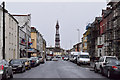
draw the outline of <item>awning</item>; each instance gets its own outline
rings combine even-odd
[[[27,49],[27,52],[36,53],[38,51],[36,49],[32,48],[31,49]]]

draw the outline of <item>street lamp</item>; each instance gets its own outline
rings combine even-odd
[[[0,5],[2,5],[3,13],[3,46],[2,50],[3,54],[3,59],[5,59],[5,2],[4,2]]]
[[[78,44],[80,41],[80,31],[81,30],[77,29],[78,33]]]

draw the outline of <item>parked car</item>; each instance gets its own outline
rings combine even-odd
[[[103,68],[106,64],[108,62],[111,60],[118,60],[116,56],[102,56],[104,57],[100,57],[99,61],[95,62],[94,69],[95,73],[96,72],[100,71],[101,74],[103,74]]]
[[[83,64],[87,64],[90,65],[90,60],[89,53],[85,52],[80,52],[78,56],[77,57],[77,64],[79,65]]]
[[[38,58],[40,61],[40,63],[44,63],[45,62],[43,57],[41,56],[38,57]]]
[[[61,56],[57,56],[57,58],[61,58]]]
[[[23,61],[25,64],[25,68],[27,69],[31,69],[30,61],[29,58],[20,58],[22,62]]]
[[[64,60],[67,61],[70,59],[68,57],[64,57]]]
[[[51,61],[52,59],[52,57],[51,56],[47,56],[46,59],[46,61]]]
[[[0,77],[1,75],[0,80],[2,79],[5,80],[9,78],[13,78],[13,73],[12,68],[6,60],[0,60]]]
[[[58,61],[58,58],[54,57],[53,57],[52,61]]]
[[[114,60],[114,59],[109,61],[103,64],[105,65],[103,68],[103,74],[107,76],[109,78],[116,77],[120,77],[120,61],[116,60]]]
[[[32,67],[34,67],[39,65],[40,63],[39,59],[37,58],[39,57],[30,57],[31,68]]]
[[[71,62],[72,62],[76,63],[77,61],[77,57],[79,53],[80,52],[71,52],[70,54],[70,58],[69,58]]]
[[[25,64],[24,62],[19,59],[13,59],[11,60],[10,60],[9,64],[11,64],[9,65],[13,67],[12,68],[13,72],[25,72],[26,71]]]

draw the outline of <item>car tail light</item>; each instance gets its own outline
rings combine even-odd
[[[117,67],[116,66],[112,66],[113,69],[117,69]]]
[[[3,70],[4,68],[4,66],[2,64],[0,67],[0,70]]]

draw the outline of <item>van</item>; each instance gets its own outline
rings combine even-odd
[[[77,57],[77,64],[79,65],[83,64],[87,64],[90,65],[90,60],[89,53],[85,52],[80,52],[80,53]]]
[[[77,58],[77,57],[80,52],[71,52],[69,59],[71,62],[75,62],[76,64]]]

